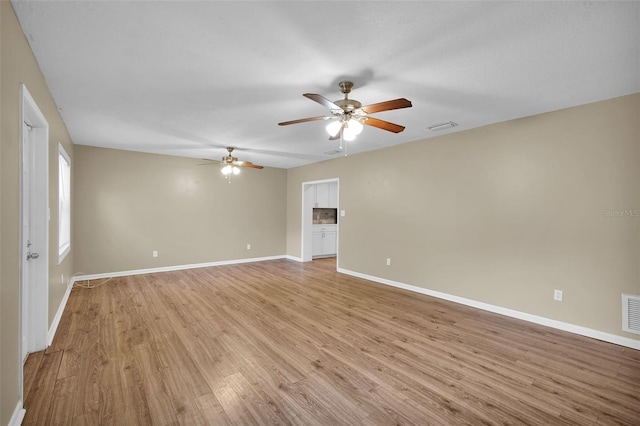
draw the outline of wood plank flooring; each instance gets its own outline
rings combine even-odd
[[[62,424],[85,425],[375,425],[426,424],[640,425],[640,352],[336,273],[334,258],[305,263],[281,260],[116,278],[94,289],[74,288],[51,348],[29,356],[25,367],[26,425]]]

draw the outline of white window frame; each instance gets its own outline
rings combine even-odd
[[[62,263],[67,254],[70,252],[71,244],[71,161],[63,146],[59,142],[58,147],[58,238],[58,264]],[[65,169],[67,172],[65,177]]]

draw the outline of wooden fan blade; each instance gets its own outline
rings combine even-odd
[[[365,106],[361,108],[365,113],[370,114],[384,111],[405,108],[412,106],[412,102],[404,98],[400,98],[398,99],[392,100],[369,105]]]
[[[278,125],[283,126],[300,123],[312,121],[323,120],[329,119],[331,117],[319,116],[318,117],[314,117],[306,118],[295,120],[283,122],[278,123]]]
[[[342,108],[326,98],[318,94],[316,94],[306,93],[302,95],[310,99],[319,103],[327,108],[331,110],[342,110]]]
[[[200,166],[203,165],[218,165],[222,163],[221,161],[209,159],[202,159],[203,161],[207,161],[207,163],[197,163],[196,165]]]
[[[403,126],[386,121],[370,117],[367,117],[363,124],[375,127],[392,132],[397,133],[401,132],[406,128]]]
[[[240,167],[245,167],[259,169],[263,169],[264,167],[260,165],[256,165],[249,162],[243,162],[243,164],[236,164]]]

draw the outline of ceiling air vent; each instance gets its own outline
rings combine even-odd
[[[429,130],[434,131],[438,131],[452,128],[457,126],[458,124],[454,122],[450,121],[449,122],[437,124],[428,127]]]
[[[622,310],[623,322],[622,327],[624,331],[637,334],[640,334],[640,295],[622,294]]]

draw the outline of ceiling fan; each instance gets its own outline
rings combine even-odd
[[[329,140],[343,139],[349,141],[353,140],[363,130],[363,124],[396,133],[402,132],[406,127],[369,116],[369,114],[391,110],[412,107],[411,101],[401,98],[364,106],[359,101],[347,98],[354,84],[349,81],[341,81],[339,86],[345,98],[334,102],[318,94],[306,93],[302,95],[330,109],[330,115],[305,118],[277,123],[281,126],[320,120],[332,120],[325,128],[330,136]]]
[[[232,174],[236,175],[240,173],[240,167],[243,167],[259,169],[263,169],[264,167],[260,165],[257,165],[247,161],[239,161],[236,157],[232,156],[232,152],[234,151],[234,147],[227,147],[228,155],[223,157],[222,157],[221,161],[208,159],[204,159],[205,161],[209,161],[209,163],[202,163],[198,165],[223,164],[221,171],[226,177]]]

